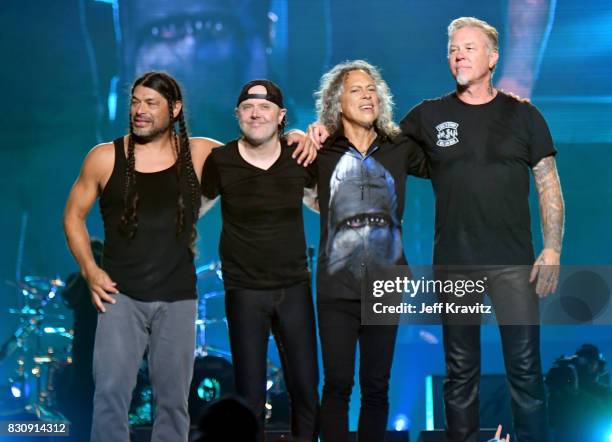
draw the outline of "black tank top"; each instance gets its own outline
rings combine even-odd
[[[113,172],[100,197],[100,209],[104,224],[105,242],[103,257],[103,268],[116,283],[120,292],[136,299],[146,301],[171,301],[196,298],[194,257],[190,247],[192,218],[190,193],[186,180],[182,178],[180,186],[185,207],[185,227],[180,235],[176,237],[177,187],[176,164],[165,170],[151,173],[135,172],[135,184],[139,197],[137,230],[133,238],[129,239],[119,231],[120,220],[123,213],[123,190],[127,160],[125,154],[123,137],[114,141],[115,157]]]

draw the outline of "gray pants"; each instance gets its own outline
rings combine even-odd
[[[117,304],[106,304],[106,313],[99,314],[94,350],[93,373],[95,384],[94,406],[91,442],[129,442],[128,411],[139,368],[148,345],[149,372],[156,411],[151,442],[187,442],[189,429],[188,398],[194,363],[196,304],[195,299],[171,302],[141,302],[122,294],[117,294]]]

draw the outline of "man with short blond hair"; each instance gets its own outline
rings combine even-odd
[[[546,403],[540,357],[538,296],[545,296],[556,289],[563,233],[564,207],[554,156],[556,152],[550,132],[540,112],[532,104],[519,101],[492,87],[492,77],[499,58],[497,31],[487,23],[472,17],[460,17],[448,26],[448,62],[457,90],[440,98],[425,101],[413,108],[401,122],[402,131],[420,145],[427,155],[436,202],[434,266],[452,266],[456,270],[438,273],[439,277],[465,280],[486,278],[488,294],[492,301],[498,319],[514,417],[514,425],[517,442],[545,442],[547,438]],[[448,442],[477,442],[479,428],[480,316],[458,318],[445,314],[443,331],[447,376],[444,387],[447,436]],[[528,197],[530,169],[533,174],[539,197],[544,244],[541,254],[535,259],[531,235]],[[474,303],[483,301],[482,295],[463,298],[461,302]],[[460,299],[451,295],[449,302]]]

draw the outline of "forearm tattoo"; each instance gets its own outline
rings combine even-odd
[[[538,192],[539,198],[542,231],[544,240],[544,247],[553,249],[559,253],[561,252],[562,243],[564,231],[564,203],[558,174],[555,160],[553,156],[548,156],[539,161],[533,169],[536,188]]]

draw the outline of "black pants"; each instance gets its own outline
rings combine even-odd
[[[294,440],[316,441],[318,434],[318,414],[319,410],[317,350],[314,312],[311,292],[308,283],[302,283],[285,288],[270,290],[252,290],[246,289],[226,290],[226,310],[237,393],[244,398],[256,414],[260,427],[259,439],[263,441],[266,397],[268,340],[271,330],[275,338],[282,363],[284,378],[291,401],[291,427]]]
[[[358,427],[358,442],[376,442],[384,440],[388,416],[388,398],[389,380],[397,332],[397,325],[361,325],[361,301],[318,302],[318,318],[324,368],[324,383],[321,408],[321,441],[326,442],[348,442],[348,412],[354,377],[356,344],[359,343],[360,357],[359,379],[361,391],[361,403]]]
[[[538,297],[529,281],[530,266],[516,266],[503,268],[485,268],[464,273],[438,273],[438,278],[471,280],[487,278],[487,290],[499,321],[504,360],[510,392],[516,438],[516,442],[544,442],[548,441],[546,401],[540,358],[540,329],[538,323],[539,308]],[[481,363],[480,340],[480,327],[474,319],[469,320],[446,317],[443,329],[446,370],[446,378],[444,386],[444,397],[447,429],[446,433],[448,442],[477,442],[479,426],[479,387]],[[459,303],[468,304],[482,301],[482,297],[471,294],[459,299]],[[457,298],[451,300],[456,303]]]

